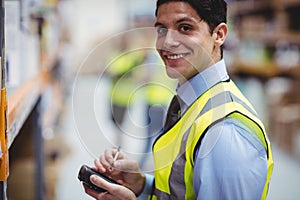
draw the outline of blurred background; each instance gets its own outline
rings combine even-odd
[[[1,27],[1,69],[1,102],[1,135],[1,157],[0,167],[1,191],[7,191],[7,199],[89,199],[77,178],[77,174],[82,164],[93,165],[93,161],[107,148],[119,146],[132,157],[139,160],[143,171],[152,173],[151,143],[159,132],[166,109],[177,83],[166,77],[163,66],[154,48],[155,34],[153,27],[155,20],[155,0],[26,0],[2,0]],[[300,199],[300,105],[300,0],[227,0],[229,34],[224,47],[225,62],[231,77],[254,106],[266,126],[273,147],[275,164],[268,197],[271,200],[283,199],[292,200]],[[2,136],[5,130],[6,126],[7,137]]]

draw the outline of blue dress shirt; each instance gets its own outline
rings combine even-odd
[[[267,176],[267,155],[265,149],[257,137],[245,126],[236,119],[226,119],[215,124],[208,129],[201,143],[201,148],[196,150],[196,155],[193,180],[194,191],[197,199],[213,200],[226,199],[234,200],[235,199],[261,199],[261,196]],[[177,93],[184,103],[183,107],[181,107],[181,114],[183,114],[190,105],[201,95],[211,87],[220,81],[224,81],[229,78],[226,69],[224,60],[222,60],[198,74],[177,88]],[[153,176],[147,174],[145,187],[142,195],[150,194],[153,181]]]

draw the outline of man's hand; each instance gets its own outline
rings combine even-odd
[[[87,194],[94,198],[98,200],[135,200],[136,198],[135,194],[129,189],[123,186],[111,183],[110,183],[99,177],[95,175],[92,175],[90,178],[91,182],[96,185],[108,191],[106,192],[102,192],[102,193],[95,191],[84,185],[85,191]]]
[[[114,163],[114,157],[117,152],[117,149],[109,149],[98,159],[94,161],[95,165],[94,169],[110,177],[122,185],[111,184],[102,179],[98,177],[91,176],[91,180],[94,184],[107,190],[107,192],[103,193],[99,193],[90,189],[86,187],[85,188],[86,193],[93,197],[97,199],[135,199],[142,191],[144,187],[145,183],[145,176],[140,171],[139,165],[137,161],[131,160],[128,158],[126,154],[121,151],[119,154],[118,158]]]

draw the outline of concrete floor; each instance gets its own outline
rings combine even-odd
[[[112,147],[117,145],[118,134],[111,122],[108,113],[108,103],[107,99],[108,89],[108,84],[106,80],[101,80],[97,77],[84,76],[77,79],[74,85],[72,94],[65,103],[65,110],[59,125],[57,132],[63,140],[69,150],[67,154],[61,162],[57,171],[59,172],[55,186],[55,199],[59,200],[78,199],[90,199],[84,192],[81,184],[76,177],[79,169],[82,164],[92,165],[95,158],[101,154],[105,148]],[[274,156],[275,164],[273,176],[271,182],[268,199],[273,200],[295,200],[300,199],[300,192],[299,188],[300,182],[300,163],[287,155],[274,145]],[[125,151],[138,159],[142,156],[138,152],[143,148],[144,142],[143,137],[129,134],[122,139],[125,141],[122,145]],[[142,105],[138,103],[130,111],[132,119],[137,123],[135,126],[129,125],[125,125],[125,129],[129,132],[134,131],[138,132],[140,135],[145,136],[145,132],[142,125],[143,118]],[[143,170],[148,171],[151,169],[151,156],[148,155],[148,163]],[[130,145],[123,145],[126,143]]]

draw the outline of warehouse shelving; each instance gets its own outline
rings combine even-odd
[[[267,78],[278,76],[290,76],[293,78],[300,79],[300,63],[296,63],[289,66],[282,66],[276,62],[274,52],[279,42],[283,42],[300,47],[300,30],[299,23],[296,22],[296,27],[292,27],[296,20],[298,19],[290,17],[291,13],[288,11],[291,9],[295,9],[300,8],[300,0],[290,0],[286,1],[282,0],[264,0],[260,1],[250,0],[244,1],[234,1],[229,3],[229,15],[238,36],[241,41],[256,42],[262,44],[271,55],[263,62],[250,62],[239,55],[239,59],[233,63],[234,72]],[[232,51],[239,51],[236,49]]]
[[[236,36],[240,42],[232,48],[231,45],[230,52],[232,55],[231,67],[229,71],[234,75],[247,78],[255,78],[261,81],[265,90],[270,82],[272,80],[280,78],[285,80],[285,83],[289,83],[289,88],[283,94],[277,94],[276,98],[267,99],[269,113],[268,124],[271,139],[294,157],[295,155],[297,132],[300,128],[300,116],[296,109],[300,109],[300,101],[298,93],[300,82],[300,25],[299,21],[300,13],[300,0],[245,0],[243,1],[231,1],[228,8],[230,21]],[[289,117],[284,119],[281,117],[288,115],[284,111],[291,110],[296,111],[288,114]],[[244,48],[242,54],[240,48]]]
[[[5,30],[6,26],[5,21],[5,0],[0,0],[1,10],[1,49],[1,94],[0,121],[1,125],[0,132],[1,149],[0,166],[0,199],[7,199],[7,181],[9,176],[10,170],[9,160],[11,147],[13,146],[16,139],[20,134],[25,134],[32,139],[31,143],[34,149],[34,156],[35,174],[33,178],[35,186],[35,199],[43,199],[44,195],[43,164],[43,143],[41,118],[45,113],[43,109],[42,110],[41,100],[46,90],[51,84],[52,78],[52,74],[55,69],[53,67],[56,61],[59,48],[55,49],[58,51],[51,52],[47,51],[44,43],[45,37],[42,33],[46,26],[44,21],[55,6],[55,1],[51,1],[52,3],[42,8],[47,11],[45,15],[40,9],[36,12],[27,13],[31,29],[25,34],[33,34],[33,37],[37,38],[38,44],[38,69],[32,70],[34,72],[26,75],[26,79],[22,80],[18,85],[11,87],[8,82],[7,77],[7,66],[5,50],[6,50],[5,37]],[[22,65],[22,73],[34,66],[26,66]],[[23,127],[26,123],[30,123],[31,127],[22,132]],[[26,1],[15,1],[17,5],[20,3],[24,3]]]

